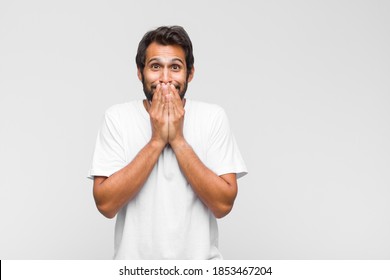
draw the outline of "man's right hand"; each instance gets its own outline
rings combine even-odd
[[[165,147],[168,142],[168,104],[166,104],[166,99],[165,97],[168,93],[168,85],[164,84],[158,84],[154,93],[153,98],[151,103],[146,99],[146,107],[150,117],[152,132],[152,136],[151,140]]]
[[[132,200],[145,183],[157,161],[162,151],[168,142],[168,107],[167,100],[165,96],[169,93],[168,86],[159,84],[156,89],[151,104],[147,100],[143,103],[150,116],[152,131],[152,137],[150,142],[145,145],[131,162],[121,169],[108,177],[100,176],[96,176],[94,180],[94,196],[97,207],[102,214],[108,218],[113,218],[125,204]]]

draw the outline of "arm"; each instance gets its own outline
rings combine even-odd
[[[176,156],[180,167],[194,191],[202,201],[213,213],[218,218],[222,218],[230,212],[237,194],[237,185],[236,174],[232,173],[226,174],[219,176],[217,175],[207,167],[203,163],[196,154],[192,148],[186,141],[183,135],[184,110],[183,103],[174,88],[171,89],[172,95],[168,96],[169,112],[169,136],[168,140]]]
[[[163,100],[161,89],[159,87],[154,95],[152,105],[146,102],[146,107],[150,116],[152,129],[152,136],[150,141],[146,144],[132,161],[126,166],[109,177],[96,176],[94,179],[93,193],[96,205],[99,211],[108,218],[113,218],[126,203],[132,199],[139,191],[149,176],[167,142],[168,136],[168,119],[167,106],[162,106]]]
[[[187,142],[183,138],[183,140],[172,145],[174,151],[181,169],[195,192],[206,206],[211,210],[216,218],[221,218],[227,215],[231,211],[237,192],[237,185],[236,174],[231,173],[218,176],[204,165]]]
[[[129,164],[109,177],[96,176],[94,179],[93,192],[95,202],[99,211],[108,218],[113,218],[121,208],[137,194],[147,179],[158,159],[164,147],[156,141],[150,141],[137,155]]]

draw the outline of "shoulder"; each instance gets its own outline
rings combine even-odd
[[[188,105],[188,110],[185,111],[187,111],[201,115],[203,115],[209,118],[213,116],[224,115],[225,113],[224,109],[220,106],[216,104],[208,103],[199,101],[195,101],[190,99],[186,101],[187,105],[186,106]]]
[[[140,101],[132,101],[130,102],[123,103],[119,104],[116,104],[111,106],[106,109],[105,114],[109,115],[122,114],[123,112],[127,112],[129,110],[135,109],[138,102]]]
[[[186,117],[189,123],[195,127],[199,127],[200,130],[204,131],[208,131],[211,133],[218,131],[225,131],[229,130],[229,122],[226,114],[224,109],[219,105],[197,101],[187,100],[189,106],[186,109]]]
[[[116,119],[120,120],[118,119],[126,118],[130,115],[132,115],[139,114],[141,111],[139,107],[142,102],[141,100],[134,100],[136,101],[125,102],[127,103],[116,104],[109,107],[105,112],[105,118]]]

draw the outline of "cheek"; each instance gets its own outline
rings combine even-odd
[[[144,82],[149,85],[155,84],[155,83],[159,81],[158,75],[145,75],[144,78]]]
[[[179,82],[177,83],[184,84],[186,81],[186,75],[184,74],[185,75],[181,74],[177,74],[172,77],[174,81]]]
[[[150,71],[145,71],[144,73],[144,77],[146,82],[152,83],[158,80],[160,76],[158,72]]]

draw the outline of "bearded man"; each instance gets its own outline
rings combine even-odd
[[[138,77],[142,83],[146,99],[113,106],[106,111],[104,121],[98,135],[91,169],[88,176],[93,180],[93,194],[98,210],[108,218],[116,217],[114,259],[222,259],[221,253],[218,248],[218,235],[217,218],[222,218],[230,212],[237,194],[237,179],[246,174],[246,168],[230,128],[224,111],[220,106],[195,101],[185,98],[188,84],[193,78],[195,70],[192,43],[186,31],[181,26],[162,26],[145,34],[139,44],[136,59]]]

